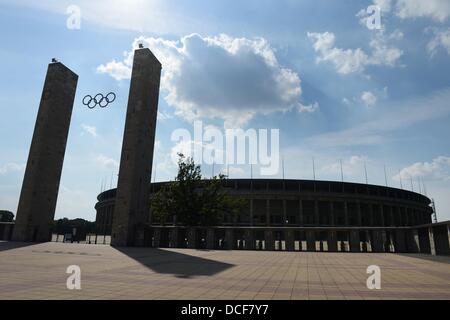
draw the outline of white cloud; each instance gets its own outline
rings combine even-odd
[[[314,102],[313,104],[308,105],[304,105],[300,103],[299,103],[297,107],[298,112],[302,113],[306,112],[307,113],[312,113],[318,110],[319,108],[319,104],[318,102]]]
[[[119,81],[121,80],[128,79],[131,77],[131,70],[130,66],[126,65],[125,66],[122,62],[118,62],[115,60],[113,60],[105,64],[103,64],[97,67],[97,72],[102,73],[106,73],[108,74],[115,79]]]
[[[369,91],[362,92],[361,99],[363,103],[366,107],[370,107],[374,106],[377,102],[377,96],[373,93]]]
[[[0,175],[5,175],[12,172],[20,172],[24,170],[25,168],[25,164],[9,163],[6,164],[0,167]]]
[[[341,175],[341,161],[342,163],[342,171],[344,175],[344,179],[349,176],[353,176],[360,175],[364,167],[364,163],[368,161],[368,156],[354,155],[350,157],[350,158],[335,162],[324,166],[319,169],[319,174],[333,174],[333,175],[337,174]]]
[[[427,17],[439,22],[445,22],[450,15],[450,1],[446,0],[397,0],[396,13],[401,19],[412,18]]]
[[[401,179],[406,180],[412,178],[424,178],[430,180],[450,180],[450,157],[444,156],[440,156],[429,162],[418,162],[411,165],[402,169],[399,173],[393,177],[394,180],[399,181],[401,176]]]
[[[102,166],[103,167],[110,169],[118,170],[119,168],[119,162],[112,158],[107,157],[101,154],[95,158],[96,163]]]
[[[88,28],[92,23],[93,25],[121,30],[126,30],[138,32],[147,32],[165,34],[179,34],[188,30],[197,30],[204,27],[204,22],[195,17],[186,14],[184,4],[174,5],[164,0],[98,0],[94,1],[88,0],[58,0],[60,1],[48,0],[33,1],[25,0],[1,0],[2,3],[6,2],[21,7],[28,7],[35,8],[66,16],[67,16],[66,10],[69,5],[77,5],[81,8],[82,28]]]
[[[197,34],[192,34],[182,38],[178,41],[171,41],[160,38],[136,38],[132,46],[134,50],[141,43],[150,48],[163,64],[162,89],[167,92],[166,100],[169,105],[175,107],[175,114],[190,121],[203,117],[212,118],[220,118],[233,127],[244,125],[257,114],[262,114],[266,115],[275,112],[281,112],[290,110],[298,105],[301,94],[301,80],[297,73],[280,65],[277,60],[274,50],[264,38],[249,39],[245,38],[235,38],[225,35],[213,37],[203,37]],[[126,54],[125,60],[118,62],[114,61],[97,67],[98,72],[107,73],[117,79],[130,78],[133,55],[133,50]]]
[[[343,49],[335,46],[335,36],[333,32],[315,33],[308,32],[307,35],[309,39],[313,42],[313,48],[319,55],[317,59],[317,63],[326,62],[332,63],[338,73],[346,75],[349,74],[363,72],[367,66],[373,65],[394,67],[399,59],[403,55],[403,51],[395,47],[389,46],[387,43],[387,39],[391,39],[389,37],[385,38],[382,34],[377,35],[370,43],[373,52],[370,55],[360,48],[354,49]]]
[[[439,47],[443,47],[447,52],[450,56],[450,28],[448,29],[443,31],[433,30],[431,31],[435,34],[434,35],[433,39],[428,43],[427,48],[428,52],[433,56],[437,51]]]
[[[86,133],[90,135],[95,138],[96,136],[97,138],[97,130],[95,126],[90,126],[85,124],[81,124],[82,130],[83,130],[82,133],[83,136],[85,132]]]
[[[386,138],[392,136],[390,133],[397,130],[419,123],[446,116],[450,113],[448,106],[448,102],[450,99],[450,87],[449,89],[438,91],[424,97],[414,98],[406,100],[402,102],[384,106],[383,112],[379,112],[370,119],[352,127],[343,130],[330,132],[322,134],[306,139],[310,143],[322,147],[335,147],[379,144],[385,142]]]

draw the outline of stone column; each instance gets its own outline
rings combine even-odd
[[[295,249],[295,243],[294,230],[290,229],[285,231],[286,251],[294,251]]]
[[[331,201],[329,202],[330,212],[330,223],[332,226],[336,226],[334,211],[334,205],[333,201]]]
[[[372,233],[372,251],[375,252],[384,252],[384,243],[382,231],[377,230],[373,230]]]
[[[358,226],[361,226],[362,224],[362,218],[361,207],[361,203],[358,201],[356,205],[357,209],[357,222]]]
[[[250,250],[255,250],[255,244],[254,233],[252,229],[246,229],[244,232],[245,248],[243,249]]]
[[[269,230],[265,230],[264,232],[265,242],[265,249],[271,251],[275,250],[275,245],[273,231]]]
[[[316,251],[316,247],[315,240],[316,242],[315,235],[315,231],[311,230],[307,230],[306,233],[307,251]]]
[[[254,222],[254,215],[253,213],[254,209],[253,211],[254,203],[254,199],[252,199],[254,198],[250,199],[250,225],[253,226]]]
[[[282,200],[283,210],[283,225],[286,225],[286,221],[288,220],[287,217],[286,202],[286,200],[284,199]]]
[[[225,230],[225,244],[224,249],[233,250],[234,248],[234,233],[233,229],[229,228]]]
[[[368,208],[369,208],[368,212],[369,216],[369,226],[374,226],[375,222],[373,221],[375,221],[374,216],[373,205],[372,203],[368,203]]]
[[[270,201],[268,198],[266,201],[266,225],[269,226],[271,222],[270,219]]]
[[[344,201],[344,217],[345,225],[347,226],[349,225],[348,210],[348,206],[347,201]]]
[[[304,225],[303,216],[303,208],[302,201],[303,200],[299,199],[299,225],[303,226]]]
[[[314,200],[314,221],[315,225],[320,225],[319,208],[318,200]]]
[[[398,229],[396,229],[395,234],[395,252],[398,253],[404,253],[406,252],[405,235],[404,230]]]
[[[350,251],[353,252],[360,252],[360,240],[359,231],[357,230],[351,230],[350,233],[350,240],[349,238],[350,246]]]
[[[207,231],[206,244],[206,248],[209,249],[215,249],[215,230],[212,228],[208,228]]]
[[[21,190],[12,240],[30,242],[45,242],[51,239],[51,227],[54,218],[60,183],[73,106],[78,79],[77,75],[61,63],[57,62],[48,65],[45,81],[33,134]],[[5,135],[2,139],[9,139]]]
[[[171,247],[173,248],[177,248],[179,245],[179,229],[175,227],[171,231]]]
[[[188,248],[193,249],[195,249],[197,244],[196,243],[196,229],[194,228],[190,228],[187,230]]]
[[[436,255],[436,252],[434,238],[433,229],[434,228],[430,227],[428,229],[429,236],[430,250],[431,255]]]
[[[379,204],[380,212],[380,222],[381,226],[386,226],[384,219],[384,208],[382,204]]]
[[[112,229],[111,246],[131,246],[135,245],[136,234],[147,222],[150,206],[149,198],[157,115],[161,69],[161,64],[148,48],[135,50],[132,71],[121,154],[119,174]]]
[[[406,233],[407,241],[406,246],[407,248],[407,252],[412,253],[420,253],[420,245],[418,231],[417,229],[409,229]]]
[[[366,235],[366,248],[367,252],[373,252],[371,236],[370,232],[367,230],[365,231]]]
[[[337,232],[335,231],[328,231],[328,251],[331,252],[337,252]]]
[[[154,248],[158,248],[160,247],[161,233],[161,229],[159,228],[154,228],[153,231],[153,246]]]

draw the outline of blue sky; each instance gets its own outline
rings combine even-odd
[[[160,99],[154,165],[157,182],[171,179],[177,171],[170,158],[181,146],[171,140],[171,133],[179,127],[192,131],[193,120],[202,120],[203,124],[223,130],[230,127],[280,129],[280,155],[284,158],[286,178],[312,178],[312,158],[316,159],[316,178],[324,180],[341,180],[339,159],[343,162],[345,180],[364,182],[364,162],[367,168],[369,183],[385,185],[385,165],[388,185],[399,187],[401,175],[404,188],[425,191],[436,200],[439,221],[450,219],[450,104],[450,2],[445,0],[307,1],[282,0],[236,1],[47,1],[0,0],[0,208],[15,212],[47,65],[54,56],[80,76],[66,153],[56,217],[82,217],[94,221],[96,196],[101,189],[116,185],[129,84],[129,72],[132,49],[140,41],[150,48],[164,65]],[[85,94],[117,92],[117,99],[109,108],[89,110],[80,103]],[[369,30],[365,22],[365,9],[374,3],[380,7],[382,29]],[[81,11],[81,29],[67,29],[67,7],[75,4]],[[236,166],[231,169],[231,177],[250,177],[250,166]],[[211,166],[203,165],[205,175],[211,175]],[[281,170],[273,177],[281,177]]]

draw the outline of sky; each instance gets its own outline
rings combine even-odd
[[[176,175],[175,154],[180,151],[187,152],[192,142],[172,140],[172,134],[179,128],[193,133],[195,122],[202,121],[203,127],[224,132],[228,129],[279,129],[279,159],[283,163],[273,175],[263,177],[301,179],[313,179],[313,160],[317,180],[341,180],[341,162],[344,180],[365,183],[365,167],[368,183],[412,190],[435,199],[438,221],[450,220],[450,0],[299,1],[289,0],[206,1],[144,0],[48,1],[0,0],[0,209],[16,212],[25,167],[48,63],[55,57],[79,75],[55,218],[83,218],[94,221],[96,197],[100,191],[116,186],[134,50],[140,43],[151,49],[163,65],[159,103],[152,181],[168,181]],[[205,177],[225,171],[233,178],[260,178],[262,173],[249,164],[228,166],[201,163]],[[116,92],[117,99],[106,108],[89,109],[82,104],[83,96]]]

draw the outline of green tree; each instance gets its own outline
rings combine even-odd
[[[177,222],[189,226],[210,226],[220,224],[223,220],[225,213],[233,217],[245,209],[246,203],[244,199],[228,195],[224,187],[226,176],[221,174],[208,180],[202,179],[200,166],[195,164],[192,158],[187,158],[182,154],[178,154],[179,158],[178,163],[178,174],[174,181],[163,186],[160,191],[153,196],[151,206],[153,221],[164,224],[171,217],[176,216]]]

